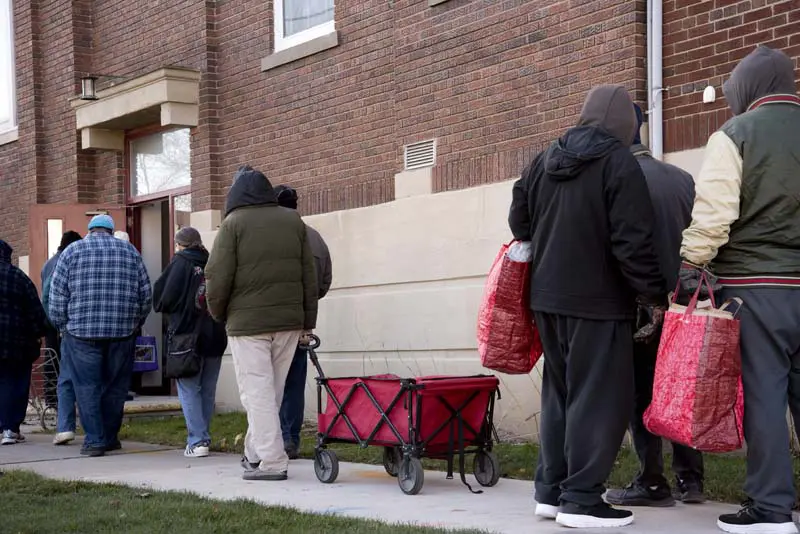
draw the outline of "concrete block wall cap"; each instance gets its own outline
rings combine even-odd
[[[183,67],[162,67],[139,76],[137,76],[107,88],[97,91],[98,100],[106,97],[136,89],[162,80],[170,80],[196,82],[199,84],[202,74],[200,71]],[[97,102],[97,100],[83,100],[78,96],[68,99],[72,108],[77,108]]]
[[[181,411],[181,405],[179,401],[174,402],[168,402],[149,404],[126,404],[124,410],[124,414],[131,414],[154,413],[176,411]]]

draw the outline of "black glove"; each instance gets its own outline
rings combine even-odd
[[[716,293],[720,288],[716,276],[706,268],[684,261],[681,266],[679,273],[679,289],[677,297],[677,303],[687,306],[694,294],[700,285],[700,289],[699,300],[708,300],[711,296],[708,288],[711,287],[711,292]],[[700,283],[704,273],[708,284]]]
[[[662,327],[667,309],[666,300],[663,298],[653,299],[642,297],[637,299],[638,305],[637,331],[634,335],[634,342],[646,344],[650,343],[656,339],[660,332]]]

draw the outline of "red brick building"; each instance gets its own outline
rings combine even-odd
[[[318,215],[326,239],[336,241],[340,258],[335,283],[345,296],[368,283],[376,285],[478,278],[485,272],[486,256],[467,272],[416,273],[416,278],[369,278],[392,262],[358,272],[364,241],[397,234],[391,218],[402,209],[419,212],[430,194],[446,205],[457,194],[461,206],[473,201],[466,188],[504,182],[519,175],[526,161],[575,120],[587,90],[599,83],[623,83],[642,105],[648,102],[648,21],[660,4],[664,91],[653,90],[663,97],[663,146],[666,157],[694,171],[707,137],[726,120],[728,113],[719,87],[735,63],[758,44],[770,44],[800,58],[800,0],[313,0],[0,0],[0,237],[8,241],[34,279],[64,229],[84,226],[88,213],[109,210],[142,250],[154,275],[169,258],[174,227],[189,223],[213,233],[227,188],[238,165],[248,163],[263,170],[276,183],[288,183],[299,189],[303,214]],[[468,237],[461,246],[495,248],[494,240],[483,235],[488,191],[472,210],[449,214]],[[439,254],[449,241],[432,220],[424,239],[430,251],[406,250],[411,257]],[[83,77],[96,76],[97,100],[79,100]],[[369,229],[342,230],[369,205]],[[348,353],[378,351],[363,340],[337,349]],[[717,88],[715,104],[703,104],[702,92],[710,84]],[[491,206],[493,220],[502,219],[503,201]],[[471,317],[465,317],[462,335],[472,338]],[[405,201],[382,212],[377,207],[401,199]],[[468,345],[454,339],[443,351]]]

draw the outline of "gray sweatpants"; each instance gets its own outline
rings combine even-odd
[[[739,316],[741,320],[741,336],[742,370],[745,400],[744,431],[747,444],[747,476],[744,490],[757,508],[774,513],[790,514],[796,500],[787,416],[787,407],[791,403],[794,413],[800,408],[800,289],[780,288],[724,288],[722,298],[740,297],[745,302]]]
[[[540,429],[540,456],[535,481],[535,497],[537,502],[557,506],[561,501],[586,506],[601,504],[606,481],[611,472],[633,410],[634,383],[633,370],[633,342],[632,321],[597,321],[537,312],[534,317],[541,336],[545,355],[542,391],[542,409]]]

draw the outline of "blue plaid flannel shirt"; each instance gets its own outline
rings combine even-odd
[[[82,339],[119,339],[131,336],[144,322],[150,311],[152,296],[150,280],[139,252],[129,243],[102,232],[93,232],[81,241],[74,243],[61,254],[51,280],[49,298],[49,317],[54,326],[60,331]]]

